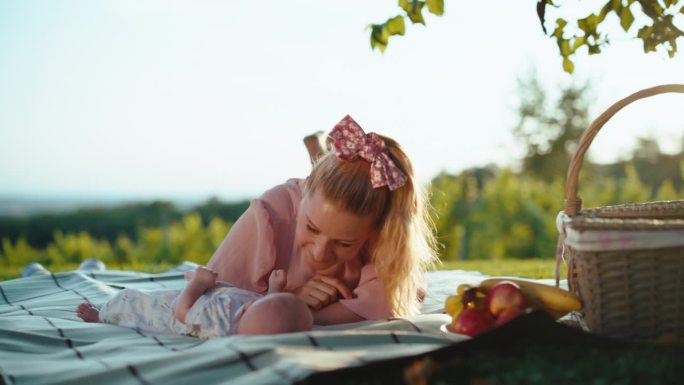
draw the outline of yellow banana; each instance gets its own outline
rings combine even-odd
[[[580,310],[582,306],[580,298],[576,295],[566,290],[549,285],[520,279],[500,278],[491,278],[483,281],[479,284],[487,291],[500,282],[505,281],[509,281],[518,285],[525,295],[529,306],[536,309],[544,309],[556,319],[572,311]]]
[[[463,308],[462,300],[460,295],[450,295],[445,299],[445,303],[444,308],[445,312],[453,317],[457,316]]]
[[[463,295],[465,291],[466,291],[476,286],[476,285],[465,283],[461,284],[457,287],[457,294],[459,295]]]

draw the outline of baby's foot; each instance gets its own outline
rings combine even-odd
[[[285,288],[287,282],[287,278],[284,270],[275,270],[270,274],[269,279],[269,287],[268,292],[273,293],[282,292]]]
[[[184,276],[185,280],[190,281],[191,281],[194,276],[195,272],[193,271],[186,271],[185,273],[184,271]]]
[[[86,322],[99,322],[99,310],[89,303],[84,302],[79,305],[76,310],[77,316]]]

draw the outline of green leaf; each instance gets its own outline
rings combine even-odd
[[[388,45],[389,37],[393,35],[404,35],[405,31],[404,17],[402,15],[398,15],[381,24],[374,24],[369,27],[373,30],[371,32],[370,41],[372,49],[378,48],[383,53]]]
[[[383,23],[379,25],[371,25],[372,30],[371,32],[370,41],[372,49],[378,48],[383,53],[387,47],[388,41],[389,36],[388,36],[385,28]]]
[[[658,15],[662,15],[663,14],[665,10],[658,2],[659,1],[649,1],[650,5],[654,8]]]
[[[444,12],[444,0],[426,0],[425,2],[427,5],[429,12],[435,15],[441,16]]]
[[[638,31],[637,35],[643,42],[643,46],[645,54],[649,52],[654,52],[658,43],[653,37],[654,30],[653,26],[644,26]]]
[[[590,55],[598,54],[601,53],[600,46],[597,44],[593,44],[595,45],[588,44],[588,51]]]
[[[407,0],[399,0],[399,4],[401,8],[405,11],[410,20],[414,23],[420,23],[424,25],[425,23],[424,19],[422,15],[422,9],[425,4],[425,2],[414,0],[411,1]]]
[[[664,3],[667,8],[669,8],[671,5],[676,4],[677,1],[673,0],[664,0]]]
[[[573,52],[577,50],[580,46],[585,45],[587,41],[585,36],[580,36],[576,38],[575,39],[573,43],[572,50]]]
[[[680,10],[679,12],[682,14],[684,14],[684,5]]]
[[[385,24],[385,30],[389,36],[396,35],[405,35],[405,29],[404,16],[398,15],[393,18],[389,19]]]
[[[606,3],[602,8],[599,14],[598,19],[598,24],[599,24],[604,21],[606,16],[612,9],[611,5],[610,3]]]
[[[653,32],[653,26],[645,26],[638,30],[637,37],[643,40],[646,40]]]
[[[570,49],[569,42],[568,40],[562,40],[560,43],[559,47],[562,55],[564,57],[568,56],[572,53]]]
[[[621,12],[620,13],[620,23],[624,31],[627,32],[631,26],[634,20],[634,16],[629,8],[623,8]]]
[[[560,18],[556,20],[557,27],[556,28],[552,34],[552,36],[554,36],[558,39],[562,39],[563,34],[563,30],[567,23],[564,19]]]
[[[622,7],[622,0],[611,0],[612,8],[615,12],[619,12]]]
[[[646,41],[645,39],[644,44],[644,51],[645,53],[654,52],[656,51],[656,45],[651,42],[652,41]]]
[[[398,3],[401,8],[407,13],[412,12],[413,8],[413,0],[399,0]]]
[[[599,22],[599,18],[594,14],[592,14],[587,17],[583,19],[579,19],[577,22],[580,29],[581,29],[587,34],[591,34],[595,33],[597,26]]]
[[[677,47],[676,40],[678,36],[676,35],[666,41],[669,41],[670,47],[668,50],[668,56],[671,58],[673,58],[677,51]]]
[[[570,74],[572,74],[574,70],[574,65],[572,61],[567,58],[564,58],[563,61],[563,67],[564,71]]]

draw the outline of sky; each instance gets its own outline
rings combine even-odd
[[[254,197],[289,178],[307,176],[311,166],[301,138],[318,130],[328,131],[348,113],[365,129],[396,138],[411,156],[419,179],[425,183],[441,172],[456,173],[473,166],[514,164],[523,151],[510,132],[517,122],[517,79],[534,73],[551,94],[567,84],[588,81],[592,87],[592,118],[611,104],[637,90],[665,83],[684,83],[684,52],[672,60],[663,52],[645,55],[640,42],[621,32],[614,21],[609,28],[612,44],[600,55],[577,54],[574,75],[564,74],[555,42],[543,33],[535,12],[535,0],[472,2],[447,0],[443,17],[425,14],[427,26],[407,24],[405,36],[392,39],[384,54],[370,49],[368,24],[382,22],[400,12],[395,0],[257,1],[101,0],[0,0],[0,196],[29,197],[104,197],[114,199],[205,199],[214,195],[226,201]],[[590,155],[597,161],[609,162],[628,155],[638,135],[656,136],[665,151],[678,151],[684,129],[684,95],[664,95],[632,104],[608,123],[592,145]],[[549,19],[589,14],[597,2],[565,1],[549,12]]]

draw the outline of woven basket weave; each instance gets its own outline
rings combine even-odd
[[[590,330],[601,334],[619,338],[648,340],[671,334],[684,338],[684,200],[661,202],[651,202],[583,209],[577,191],[579,173],[584,156],[594,137],[605,123],[619,110],[636,100],[668,92],[684,93],[684,85],[672,84],[645,89],[620,100],[598,117],[583,133],[569,167],[565,195],[565,209],[559,218],[561,233],[559,252],[568,264],[568,282],[571,290],[581,297],[583,305],[582,316]]]

